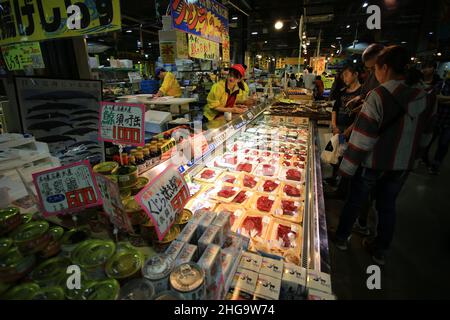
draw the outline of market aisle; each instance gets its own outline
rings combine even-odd
[[[448,184],[450,177],[450,158],[448,158],[439,176],[429,176],[423,167],[419,168],[416,173],[412,173],[398,200],[398,211],[396,232],[390,253],[387,257],[386,265],[382,270],[381,290],[369,291],[366,286],[367,275],[366,268],[373,263],[369,256],[361,246],[361,236],[354,235],[351,242],[351,249],[347,252],[341,252],[330,243],[330,251],[332,270],[333,289],[339,299],[437,299],[450,298],[448,287],[450,276],[447,272],[450,268],[450,196]],[[326,201],[328,228],[334,231],[337,225],[342,201],[330,200]]]

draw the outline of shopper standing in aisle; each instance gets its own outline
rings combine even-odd
[[[375,67],[375,75],[381,85],[370,93],[364,104],[358,117],[340,168],[340,175],[352,178],[349,195],[342,211],[335,238],[336,247],[342,250],[347,250],[353,226],[361,208],[372,190],[374,190],[379,223],[377,229],[377,235],[374,240],[364,239],[363,244],[368,250],[374,262],[380,265],[385,265],[385,255],[390,246],[394,234],[396,215],[396,200],[413,166],[420,147],[425,146],[431,136],[428,132],[428,127],[433,111],[433,103],[427,95],[416,73],[411,73],[415,78],[410,75],[407,69],[410,58],[405,49],[399,46],[392,46],[384,49],[378,57]]]
[[[448,76],[443,82],[435,72],[436,70],[436,64],[433,62],[425,62],[422,67],[422,71],[424,76],[424,82],[430,92],[434,93],[437,97],[437,112],[434,118],[433,125],[433,136],[429,145],[427,147],[423,159],[427,166],[430,174],[435,175],[439,174],[439,170],[442,162],[446,156],[448,152],[450,144],[450,79]],[[431,147],[437,140],[437,148],[432,161],[429,160]]]
[[[226,80],[221,80],[213,85],[207,97],[207,104],[204,108],[204,122],[215,120],[221,116],[226,112],[237,114],[241,114],[247,111],[247,109],[238,107],[235,106],[238,95],[240,91],[238,84],[245,75],[245,70],[243,66],[238,64],[231,67]]]
[[[174,74],[165,70],[164,68],[157,68],[156,71],[156,77],[160,79],[162,82],[162,84],[158,92],[155,96],[156,97],[169,96],[175,97],[177,98],[182,96],[182,93],[181,88]]]
[[[289,87],[292,88],[296,88],[297,86],[297,81],[294,73],[293,72],[290,76],[289,81]]]
[[[324,84],[322,80],[321,76],[317,76],[315,81],[315,85],[314,94],[315,100],[322,100],[323,98],[324,88]]]

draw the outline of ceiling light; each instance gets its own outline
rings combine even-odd
[[[413,57],[411,57],[411,61],[414,61],[416,59]]]
[[[306,39],[306,35],[303,35],[302,38],[305,39]]]
[[[334,57],[334,54],[332,52],[331,56]]]
[[[141,61],[138,61],[138,64],[141,64]]]
[[[402,41],[401,44],[406,44],[407,42],[406,41]]]
[[[284,25],[282,21],[277,21],[275,24],[275,29],[280,30],[282,29]]]
[[[332,48],[336,48],[336,46],[332,44],[331,46]]]
[[[438,51],[437,56],[442,56],[442,54],[443,53],[439,52]]]
[[[98,39],[99,42],[104,42],[106,40],[102,39]]]
[[[429,35],[433,35],[433,32],[429,32]]]
[[[355,60],[354,58],[353,63],[356,64],[357,62],[356,58]]]
[[[236,16],[231,18],[233,19],[231,20],[238,20],[238,17]]]
[[[263,42],[266,44],[269,42],[267,41]]]
[[[291,29],[293,30],[297,28],[296,26],[292,26]]]
[[[337,40],[341,40],[343,38],[341,37],[336,37]]]
[[[134,31],[130,30],[125,31],[128,33],[132,33]]]
[[[149,58],[149,55],[147,54],[145,54],[145,58]]]
[[[350,25],[347,25],[346,28],[349,29],[350,27]]]
[[[366,8],[368,5],[368,3],[366,2],[361,6],[364,8]]]
[[[339,54],[340,50],[337,50],[336,54]]]
[[[110,58],[107,58],[107,61],[110,61]]]
[[[275,58],[272,58],[272,61],[275,62]]]
[[[258,35],[258,32],[253,32],[250,34],[254,35]]]
[[[136,53],[139,53],[139,50],[136,50]]]

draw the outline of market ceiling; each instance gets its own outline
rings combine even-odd
[[[247,43],[247,49],[260,54],[276,56],[298,56],[299,38],[298,23],[301,15],[306,11],[307,21],[305,29],[309,41],[308,56],[312,55],[317,47],[317,38],[321,38],[321,54],[334,53],[340,48],[351,46],[355,40],[359,43],[376,41],[390,43],[402,43],[413,51],[422,51],[433,50],[438,46],[437,35],[439,11],[427,1],[415,0],[379,0],[375,1],[353,0],[284,0],[280,1],[266,0],[224,0],[223,3],[229,8],[231,44],[242,42]],[[162,27],[161,18],[167,11],[170,0],[121,0],[123,30],[118,34],[110,34],[99,38],[103,44],[109,45],[119,53],[127,52],[139,56],[138,43],[142,29],[143,49],[148,59],[154,60],[159,56],[158,32]],[[366,26],[367,14],[365,5],[378,4],[382,10],[382,30],[368,30]],[[283,28],[277,31],[274,26],[277,21],[283,21]]]

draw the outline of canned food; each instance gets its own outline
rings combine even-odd
[[[174,267],[174,260],[169,256],[164,254],[160,254],[152,257],[146,261],[142,269],[142,275],[151,281],[155,289],[155,294],[168,290],[169,286],[169,277]]]
[[[155,241],[154,247],[157,252],[164,252],[169,247],[171,242],[175,240],[180,233],[180,227],[174,224],[169,231],[165,236],[162,241]]]
[[[169,290],[167,291],[161,292],[161,293],[155,296],[154,300],[184,300],[184,297],[180,294],[176,292]]]
[[[67,232],[63,235],[61,248],[64,256],[70,256],[73,250],[77,247],[79,243],[88,239],[90,235],[90,231],[87,229],[83,229],[79,228],[81,229],[72,229]]]
[[[184,210],[179,214],[177,215],[175,223],[181,227],[182,230],[186,224],[190,221],[193,215],[193,214],[190,210],[186,209],[182,209]]]
[[[119,164],[116,162],[101,162],[93,167],[93,171],[96,173],[98,173],[104,175],[111,175],[113,171],[119,167]]]
[[[21,279],[32,270],[35,264],[36,260],[34,255],[24,256],[22,255],[17,247],[11,247],[8,251],[0,257],[0,282],[7,283],[12,283]]]
[[[143,278],[139,279],[134,279],[127,283],[121,288],[119,298],[121,300],[152,300],[155,293],[155,290],[153,284],[150,280]]]
[[[8,252],[8,251],[11,247],[13,243],[12,239],[8,238],[1,238],[0,241],[0,257]]]
[[[65,282],[67,267],[71,265],[71,261],[67,258],[63,257],[56,257],[43,262],[34,269],[30,275],[30,277],[34,282],[43,287],[55,285],[61,285],[65,284]]]
[[[113,174],[118,176],[118,184],[120,188],[129,188],[135,186],[137,182],[138,176],[138,168],[135,166],[123,166],[117,168],[112,171],[112,175]]]
[[[196,264],[191,262],[189,263],[181,264],[173,270],[170,276],[170,284],[172,289],[183,295],[186,300],[200,300],[204,299],[205,295],[205,272]]]

